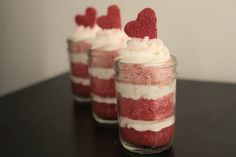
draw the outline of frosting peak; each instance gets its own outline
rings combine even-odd
[[[123,49],[120,50],[120,54],[118,58],[117,59],[124,63],[143,64],[148,63],[152,64],[153,63],[160,64],[170,59],[170,54],[168,48],[164,45],[163,41],[158,38],[156,39],[150,39],[147,37],[143,38],[145,39],[136,38],[130,39],[132,40],[127,41],[127,47]]]
[[[95,49],[103,51],[110,51],[117,50],[123,48],[124,48],[128,45],[126,43],[129,38],[125,33],[125,32],[120,29],[104,29],[100,31],[99,31],[96,36],[96,40],[94,40],[93,44],[91,49]]]

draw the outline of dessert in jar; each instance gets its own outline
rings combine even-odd
[[[117,102],[116,99],[114,71],[114,58],[118,56],[118,49],[126,47],[126,42],[128,38],[126,34],[121,28],[121,22],[120,11],[117,5],[108,6],[107,15],[101,16],[97,18],[97,23],[102,30],[98,32],[92,46],[92,50],[89,56],[89,70],[91,86],[92,108],[93,115],[96,121],[100,123],[107,124],[112,124],[117,123],[117,117],[116,106]]]
[[[68,48],[70,61],[71,73],[72,84],[73,92],[75,100],[81,101],[83,102],[90,101],[90,86],[88,70],[88,53],[90,50],[92,41],[96,38],[96,34],[100,29],[96,24],[96,10],[90,7],[86,9],[85,15],[77,15],[75,18],[75,22],[76,22],[78,26],[75,32],[69,37],[68,42]]]
[[[116,59],[116,86],[118,105],[117,113],[118,111],[119,129],[120,139],[123,146],[126,149],[133,152],[143,154],[149,154],[158,153],[170,148],[173,138],[175,121],[176,83],[176,60],[174,56],[170,55],[169,51],[157,34],[157,27],[156,29],[157,18],[155,12],[149,8],[144,8],[138,15],[137,19],[126,24],[125,31],[132,39],[127,42],[127,47],[121,50],[118,57]]]

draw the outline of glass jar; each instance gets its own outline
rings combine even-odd
[[[121,142],[124,148],[132,152],[143,154],[152,154],[161,152],[171,147],[173,139],[175,120],[176,85],[176,58],[173,55],[166,63],[152,64],[147,63],[143,64],[139,64],[123,63],[119,58],[116,62],[116,88],[118,104],[117,108],[119,127],[119,133]]]
[[[88,70],[88,53],[90,50],[91,46],[92,45],[84,41],[80,41],[76,42],[69,40],[68,41],[68,48],[70,64],[71,73],[72,87],[75,101],[76,100],[82,102],[89,102],[90,100],[90,86]]]
[[[94,119],[99,123],[108,124],[113,124],[117,123],[117,119],[116,104],[117,104],[115,88],[114,65],[114,58],[118,56],[118,51],[108,51],[92,50],[90,54],[89,55],[89,71],[91,87],[92,109]]]

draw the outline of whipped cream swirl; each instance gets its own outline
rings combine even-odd
[[[145,39],[134,38],[128,41],[127,42],[127,47],[119,51],[119,57],[116,58],[116,60],[119,60],[124,63],[143,64],[162,64],[170,59],[170,54],[168,48],[164,45],[163,41],[158,38],[159,39],[150,39],[147,37],[143,38]]]
[[[78,26],[76,31],[69,37],[69,40],[74,41],[72,42],[85,41],[91,44],[92,44],[93,41],[96,37],[97,32],[102,29],[99,26],[95,25],[95,26],[91,28],[92,27],[85,27],[81,25],[79,26]]]
[[[96,36],[96,40],[94,40],[93,44],[91,49],[94,49],[104,51],[111,51],[118,50],[127,46],[127,43],[126,43],[129,38],[124,31],[123,31],[119,29],[106,29],[99,31]]]

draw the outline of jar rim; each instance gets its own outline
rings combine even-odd
[[[132,65],[130,64],[134,65],[138,65],[153,66],[159,66],[161,68],[168,68],[174,66],[178,65],[177,64],[177,60],[175,56],[174,55],[170,55],[170,57],[167,61],[163,62],[153,63],[132,63],[122,62],[122,60],[118,57],[114,60],[116,63],[117,64],[123,64]]]

